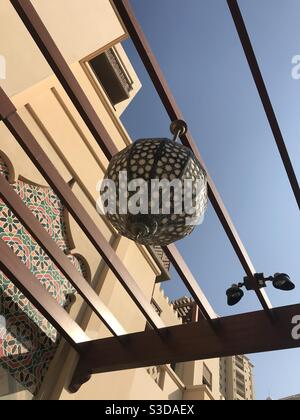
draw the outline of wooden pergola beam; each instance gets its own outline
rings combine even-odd
[[[84,121],[106,156],[109,161],[112,156],[118,152],[117,148],[112,140],[86,95],[81,86],[70,69],[66,61],[53,40],[30,0],[10,0],[12,4],[47,61],[50,66],[65,90]]]
[[[293,339],[292,331],[295,326],[292,322],[293,318],[300,315],[300,305],[296,305],[277,308],[272,310],[274,322],[270,322],[264,311],[249,313],[222,318],[217,321],[217,335],[212,329],[208,320],[201,319],[196,322],[162,329],[162,337],[151,330],[122,337],[118,339],[112,338],[96,340],[90,343],[86,353],[82,356],[74,376],[73,383],[79,384],[80,378],[87,374],[91,374],[128,369],[182,362],[231,356],[239,354],[248,354],[296,348],[300,347],[300,340]]]
[[[237,0],[227,0],[228,5],[247,60],[255,83],[264,109],[274,137],[277,146],[283,163],[291,186],[299,208],[300,210],[300,190],[298,181],[283,136],[265,83],[249,36],[241,11],[238,4]]]
[[[75,288],[85,301],[93,310],[113,335],[117,336],[127,333],[118,321],[102,301],[83,276],[79,273],[75,267],[59,247],[27,206],[23,202],[19,196],[14,190],[12,186],[7,182],[3,176],[0,176],[0,197],[12,211],[33,237]]]
[[[84,350],[84,347],[90,339],[78,325],[69,315],[56,301],[42,285],[39,281],[30,271],[20,259],[1,238],[0,241],[0,269],[15,285],[24,295],[58,331],[76,350],[80,352]]]
[[[191,294],[195,302],[199,308],[204,317],[208,320],[214,320],[218,317],[201,288],[199,284],[191,272],[188,266],[185,262],[178,250],[176,246],[173,244],[166,247],[162,247],[165,253],[181,278],[187,289]]]
[[[17,112],[13,104],[0,86],[0,116],[8,129],[37,168],[62,201],[66,208],[70,213],[99,253],[105,262],[125,289],[152,327],[156,329],[164,327],[164,323],[155,311],[150,302],[144,295],[141,289],[136,282],[114,250],[101,232],[98,227],[77,198],[70,187],[64,180],[50,160],[45,152]]]
[[[158,62],[134,13],[129,0],[111,0],[115,8],[123,22],[131,38],[165,108],[171,120],[184,119],[184,118],[163,74]],[[211,177],[208,172],[208,187],[209,197],[213,207],[234,249],[239,260],[251,282],[254,290],[262,306],[266,312],[270,314],[270,310],[272,306],[265,290],[259,289],[257,282],[254,277],[256,271],[234,225],[218,191]],[[189,132],[182,137],[183,144],[192,150],[203,166],[207,170],[205,163],[194,140]]]
[[[32,4],[30,0],[9,0],[17,12],[45,58],[83,119],[98,143],[101,149],[109,160],[117,151],[113,141],[103,126],[100,120],[64,58]],[[214,312],[192,275],[182,275],[186,270],[186,265],[183,258],[175,247],[172,248],[177,251],[172,260],[176,259],[175,267],[196,300],[203,313],[207,317],[215,318]],[[253,269],[247,273],[250,277],[254,270]]]

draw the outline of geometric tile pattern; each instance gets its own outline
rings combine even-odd
[[[35,396],[39,390],[46,373],[58,347],[60,338],[56,330],[25,297],[0,270],[0,367],[6,369],[11,376]],[[68,295],[74,294],[76,291],[6,205],[0,199],[0,236],[30,270],[37,279],[60,305],[64,307],[68,305]],[[79,272],[85,275],[86,271],[82,259],[69,255],[69,250],[65,220],[65,210],[63,205],[51,188],[44,188],[21,181],[17,181],[13,186],[15,190],[57,244],[68,256]],[[8,168],[0,155],[0,176],[8,177]]]

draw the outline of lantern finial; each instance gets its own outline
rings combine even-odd
[[[174,137],[173,140],[175,141],[179,138],[180,138],[186,134],[188,130],[188,127],[186,122],[182,120],[175,120],[171,123],[170,130]]]

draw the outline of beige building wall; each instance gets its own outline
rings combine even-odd
[[[97,184],[104,175],[108,162],[58,81],[54,76],[8,0],[0,0],[0,54],[5,57],[7,65],[7,79],[0,82],[4,89],[12,99],[19,113],[66,182],[70,183],[75,194],[92,217],[103,234],[113,247],[149,301],[158,308],[162,319],[168,326],[180,324],[181,320],[170,304],[156,280],[160,273],[157,263],[145,248],[118,236],[109,223],[96,212],[96,204],[99,194],[96,189]],[[120,43],[127,36],[109,0],[34,0],[33,3],[63,54],[118,149],[122,149],[132,142],[119,118],[121,114],[141,88],[141,84]],[[67,389],[78,358],[68,345],[62,342],[49,370],[37,399],[177,399],[220,399],[219,382],[219,360],[213,360],[182,363],[174,367],[162,366],[96,375],[75,394],[71,395]],[[89,268],[91,284],[128,333],[144,330],[147,326],[144,318],[110,270],[106,267],[101,258],[71,216],[67,215],[68,233],[72,254],[83,256]],[[112,47],[116,50],[133,83],[130,98],[114,107],[88,65],[90,59]],[[43,186],[48,185],[6,128],[0,122],[0,151],[4,152],[11,164],[11,182],[20,179]],[[92,338],[109,337],[110,333],[78,296],[70,313]],[[211,372],[212,378],[211,388],[203,383],[204,366]]]
[[[32,0],[33,4],[62,53],[69,64],[75,63],[96,52],[105,46],[124,38],[125,32],[111,5],[109,0],[53,0],[49,1],[41,0]],[[0,0],[0,54],[6,58],[7,68],[7,81],[0,82],[9,96],[13,96],[33,86],[51,75],[52,71],[48,65],[12,6],[8,0]]]

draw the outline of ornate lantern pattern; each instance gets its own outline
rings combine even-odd
[[[120,234],[139,243],[146,245],[167,245],[183,238],[190,234],[203,216],[207,207],[207,179],[205,171],[190,149],[172,140],[164,138],[140,139],[113,157],[108,167],[105,178],[114,182],[116,187],[116,212],[107,212],[107,217]],[[121,206],[122,198],[126,197],[128,203],[135,193],[127,190],[127,186],[134,180],[143,180],[147,186],[148,196],[147,205],[149,211],[137,214],[122,211]],[[169,181],[161,189],[161,193],[152,190],[151,184],[154,180],[158,182]],[[188,198],[191,204],[190,209],[187,213],[184,203]],[[176,185],[176,181],[185,187],[180,190],[169,186]],[[122,172],[127,174],[127,184],[122,177]],[[152,208],[158,209],[158,213],[153,213]],[[104,202],[104,193],[102,197]],[[166,195],[169,191],[170,195]]]

